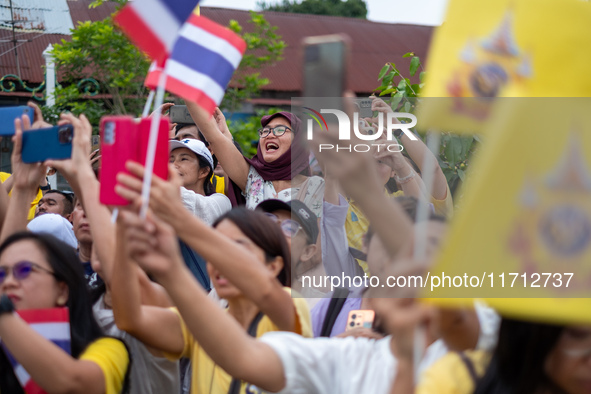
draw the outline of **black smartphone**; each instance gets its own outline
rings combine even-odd
[[[169,112],[170,118],[171,123],[184,124],[195,124],[186,106],[187,105],[175,105],[170,108]]]
[[[304,88],[304,97],[342,97],[343,93],[347,87],[347,72],[349,45],[350,39],[344,34],[307,37],[303,39],[303,50],[304,62],[303,66]]]

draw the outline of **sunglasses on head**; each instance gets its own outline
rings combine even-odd
[[[6,280],[11,270],[15,279],[19,280],[23,280],[27,278],[33,271],[44,272],[55,276],[54,272],[42,267],[35,263],[28,261],[22,261],[17,263],[11,267],[4,266],[0,266],[0,285]]]
[[[296,236],[299,231],[303,227],[299,223],[295,221],[290,219],[286,219],[281,221],[277,216],[271,213],[266,213],[264,214],[275,222],[279,224],[285,236],[292,238]]]

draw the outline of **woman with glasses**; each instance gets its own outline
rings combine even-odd
[[[483,351],[471,351],[463,353],[449,353],[426,371],[417,388],[417,393],[474,393],[478,394],[503,393],[591,394],[591,326],[562,326],[504,318],[501,323],[497,347],[491,354]]]
[[[91,303],[81,265],[73,249],[49,235],[22,232],[9,236],[0,247],[0,287],[2,291],[0,302],[0,332],[3,348],[0,352],[0,393],[25,393],[5,352],[6,350],[25,369],[17,374],[22,377],[24,371],[46,392],[99,393],[114,393],[127,392],[126,384],[130,360],[127,349],[123,342],[114,338],[103,337],[102,331],[93,316]],[[12,311],[56,308],[67,307],[69,311],[71,342],[71,355],[37,333]]]
[[[149,218],[147,226],[157,233],[162,247],[155,261],[148,255],[129,254],[129,250],[136,250],[135,234],[141,237],[146,225],[134,212],[121,212],[118,227],[118,239],[117,258],[112,291],[115,316],[117,325],[157,351],[163,352],[170,359],[186,357],[191,359],[191,393],[216,393],[221,394],[245,392],[247,383],[234,379],[211,359],[206,352],[210,343],[198,343],[193,336],[199,328],[193,325],[194,319],[195,303],[207,303],[213,308],[220,308],[187,273],[174,240],[175,233],[206,259],[208,272],[217,294],[228,302],[227,313],[233,318],[234,324],[255,338],[271,331],[290,331],[306,336],[311,336],[309,313],[304,299],[291,298],[289,289],[290,283],[290,253],[280,227],[262,213],[238,207],[225,214],[216,221],[213,228],[177,208],[177,217],[162,216],[168,224],[155,217]],[[181,272],[183,300],[174,301],[178,309],[147,307],[141,305],[137,286],[130,286],[125,279],[134,267],[132,260],[138,261],[144,257],[153,262],[165,260],[172,272]],[[169,293],[179,288],[179,283],[175,280],[160,282]],[[136,191],[133,196],[128,193],[124,196],[135,200],[140,197]],[[215,346],[225,347],[224,343],[215,342]],[[160,205],[156,201],[150,205]]]
[[[261,120],[257,153],[252,159],[245,158],[236,148],[230,139],[224,136],[215,119],[194,103],[187,102],[187,107],[199,128],[210,143],[227,174],[240,191],[229,194],[234,205],[245,202],[248,209],[253,209],[261,202],[268,199],[279,199],[283,201],[294,199],[302,201],[314,212],[317,217],[321,217],[324,180],[318,176],[310,177],[309,152],[305,147],[303,130],[300,130],[301,120],[290,112],[280,112],[265,116]]]

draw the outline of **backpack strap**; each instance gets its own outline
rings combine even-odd
[[[342,287],[337,287],[334,291],[325,316],[320,334],[321,337],[329,337],[337,318],[340,313],[347,298],[349,293],[349,289]]]
[[[251,337],[256,337],[258,326],[260,322],[264,315],[262,312],[259,312],[252,321],[249,326],[247,332]],[[241,380],[234,378],[233,377],[227,394],[239,394],[242,382]]]
[[[471,378],[475,386],[477,384],[478,378],[473,362],[468,358],[464,352],[458,352],[458,354],[461,360],[466,367]]]

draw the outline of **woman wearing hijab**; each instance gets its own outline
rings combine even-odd
[[[316,176],[310,177],[309,153],[304,144],[304,136],[300,129],[301,120],[290,112],[280,112],[262,117],[257,154],[251,159],[245,158],[222,132],[227,126],[220,110],[216,109],[213,118],[196,104],[187,102],[187,107],[196,123],[216,153],[219,161],[232,181],[235,192],[230,194],[233,205],[245,203],[248,208],[253,209],[261,202],[268,199],[278,199],[285,201],[296,199],[303,201],[319,218],[321,214],[324,189],[324,180]]]

